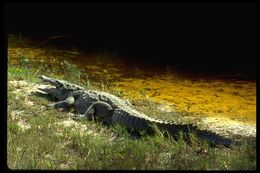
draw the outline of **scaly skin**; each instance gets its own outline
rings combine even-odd
[[[154,124],[161,130],[168,131],[171,135],[176,136],[182,131],[184,133],[193,132],[199,137],[210,141],[214,143],[229,146],[233,140],[222,137],[216,133],[205,130],[200,130],[195,126],[191,124],[174,124],[176,123],[162,121],[151,118],[144,114],[136,110],[126,101],[120,98],[105,92],[93,90],[85,90],[85,88],[70,83],[66,81],[47,77],[43,75],[39,77],[42,81],[47,82],[53,86],[55,86],[55,88],[44,89],[40,88],[39,89],[55,97],[59,102],[49,105],[58,108],[62,108],[73,107],[79,114],[76,118],[100,119],[104,122],[111,125],[118,124],[122,125],[130,129],[134,129],[140,131],[154,132]]]

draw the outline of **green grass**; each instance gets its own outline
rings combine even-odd
[[[194,137],[191,143],[187,143],[181,136],[177,140],[163,137],[159,132],[153,136],[146,135],[139,139],[132,139],[125,129],[119,126],[113,127],[108,127],[101,124],[88,121],[74,121],[70,119],[70,112],[67,112],[55,109],[48,109],[44,106],[52,101],[34,94],[31,94],[25,90],[23,85],[18,85],[8,84],[8,88],[7,141],[7,164],[10,169],[73,169],[96,170],[103,169],[112,170],[116,169],[125,170],[162,170],[166,169],[175,170],[256,170],[256,149],[247,143],[229,148],[221,147],[212,147],[205,141],[201,141]],[[37,75],[42,74],[60,77],[82,85],[95,87],[87,77],[82,75],[81,70],[75,65],[65,62],[60,68],[66,69],[67,73],[60,73],[54,68],[45,67],[43,63],[36,68],[30,63],[23,62],[17,65],[8,64],[8,81],[15,81],[24,80],[31,84],[38,84],[41,82],[37,79]],[[74,122],[72,126],[67,126],[64,122]],[[33,103],[33,106],[28,106],[29,101]],[[21,92],[15,92],[18,88]],[[105,90],[109,91],[109,87]]]

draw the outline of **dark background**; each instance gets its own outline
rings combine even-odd
[[[243,2],[221,3],[182,3],[172,2],[158,3],[154,2],[146,3],[129,3],[125,2],[119,3],[70,3],[66,2],[60,3],[16,3],[5,3],[5,28],[7,33],[18,33],[36,39],[46,39],[47,37],[59,34],[67,34],[71,36],[53,40],[57,44],[65,46],[74,46],[88,52],[107,50],[113,51],[125,58],[136,58],[146,63],[179,65],[185,68],[195,69],[203,71],[229,71],[255,73],[256,69],[256,3],[252,2],[248,3]]]

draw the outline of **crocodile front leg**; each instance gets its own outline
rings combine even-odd
[[[56,102],[58,103],[48,104],[49,107],[61,108],[66,109],[68,108],[75,103],[75,101],[74,97],[71,96],[66,99],[67,100]]]

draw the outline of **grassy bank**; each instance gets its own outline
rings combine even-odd
[[[100,86],[94,83],[76,66],[65,61],[61,61],[59,69],[54,65],[50,65],[40,60],[36,61],[29,57],[45,49],[38,49],[34,52],[35,47],[28,45],[31,54],[25,54],[21,48],[20,54],[13,54],[8,52],[8,56],[16,56],[18,60],[16,64],[8,63],[8,84],[7,145],[7,164],[10,169],[85,169],[89,170],[106,169],[139,169],[147,170],[161,169],[184,170],[256,170],[256,150],[246,143],[242,145],[229,148],[219,147],[212,147],[205,141],[193,140],[188,144],[181,137],[177,140],[163,138],[159,133],[154,136],[145,136],[141,139],[135,140],[130,137],[126,130],[120,127],[107,127],[100,124],[87,121],[74,121],[69,116],[73,113],[54,109],[49,109],[45,106],[51,101],[34,93],[37,87],[41,84],[37,77],[40,74],[62,78],[92,89],[102,89],[114,94],[121,95],[115,91],[108,88],[105,81]],[[52,52],[48,52],[48,56],[52,56],[58,59]],[[12,44],[13,48],[18,45]]]

